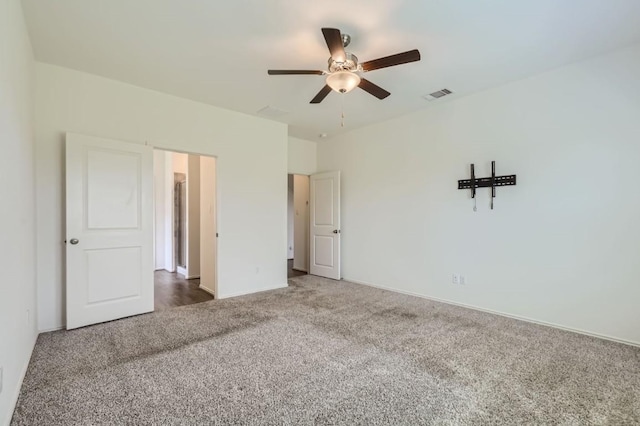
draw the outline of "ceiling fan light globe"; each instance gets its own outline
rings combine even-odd
[[[330,87],[335,91],[341,93],[346,93],[352,90],[360,84],[361,79],[358,74],[350,71],[337,71],[328,75],[326,79],[326,84]]]

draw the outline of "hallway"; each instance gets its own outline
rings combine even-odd
[[[300,276],[304,275],[308,275],[307,274],[306,272],[293,269],[293,259],[289,259],[287,262],[288,269],[287,270],[287,278],[291,278]]]
[[[156,311],[162,310],[170,308],[204,302],[215,299],[212,295],[198,287],[201,281],[197,279],[186,280],[177,274],[162,270],[154,271],[154,306]]]

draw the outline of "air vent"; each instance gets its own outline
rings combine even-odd
[[[277,118],[285,115],[289,113],[288,112],[280,109],[269,106],[267,106],[257,111],[258,116],[259,115],[265,117],[273,118]]]
[[[453,93],[451,90],[445,88],[435,92],[423,96],[426,100],[431,101],[444,97]]]

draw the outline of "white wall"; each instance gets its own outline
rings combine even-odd
[[[219,254],[218,289],[220,298],[286,286],[286,268],[283,259],[286,254],[286,221],[287,127],[283,124],[218,108],[64,68],[38,63],[36,67],[36,119],[38,202],[38,243],[39,247],[38,272],[38,289],[40,296],[40,329],[59,327],[64,325],[63,248],[63,134],[67,131],[141,143],[145,142],[163,149],[205,154],[217,157]]]
[[[302,175],[294,175],[294,192],[293,196],[294,210],[294,257],[293,268],[302,271],[308,271],[309,265],[309,238],[310,240],[309,231],[310,220],[309,217],[309,177]]]
[[[181,173],[187,175],[188,173],[188,155],[184,153],[176,152],[172,152],[171,154],[173,158],[173,170],[172,168],[173,173]]]
[[[640,344],[640,284],[640,220],[640,166],[640,45],[437,106],[430,109],[354,131],[318,145],[319,171],[342,170],[342,254],[344,279],[368,283],[506,313]],[[457,180],[469,177],[469,163],[475,163],[479,177],[490,174],[490,160],[497,160],[497,174],[517,174],[518,186],[498,189],[495,210],[489,211],[489,189],[479,189],[478,212],[474,214],[468,191],[457,191]],[[453,272],[466,275],[468,282],[465,286],[451,284]]]
[[[314,142],[302,139],[291,137],[288,138],[288,173],[295,174],[309,175],[316,172],[317,160],[317,144]]]
[[[187,172],[187,229],[186,278],[191,279],[200,277],[200,156],[191,154],[188,155]]]
[[[216,280],[216,183],[215,158],[201,155],[200,160],[200,287],[211,293],[215,294]]]
[[[33,60],[31,47],[24,23],[20,2],[16,0],[0,1],[0,144],[2,151],[0,158],[0,199],[2,203],[0,210],[0,222],[3,226],[0,231],[0,268],[2,275],[0,286],[0,366],[3,370],[3,386],[0,395],[0,424],[9,424],[20,386],[36,339],[36,275],[34,267],[36,256],[35,225],[35,195],[33,115]]]
[[[154,264],[156,270],[164,269],[166,264],[165,257],[165,253],[166,219],[165,215],[166,205],[166,196],[165,182],[166,178],[165,161],[165,151],[154,150],[153,156],[154,178]]]

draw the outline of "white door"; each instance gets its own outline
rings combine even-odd
[[[66,134],[66,194],[67,328],[70,329],[152,311],[154,307],[153,286],[153,156],[152,147],[75,134]]]
[[[340,171],[311,175],[310,180],[310,274],[321,276],[337,280],[341,279],[340,258]]]

